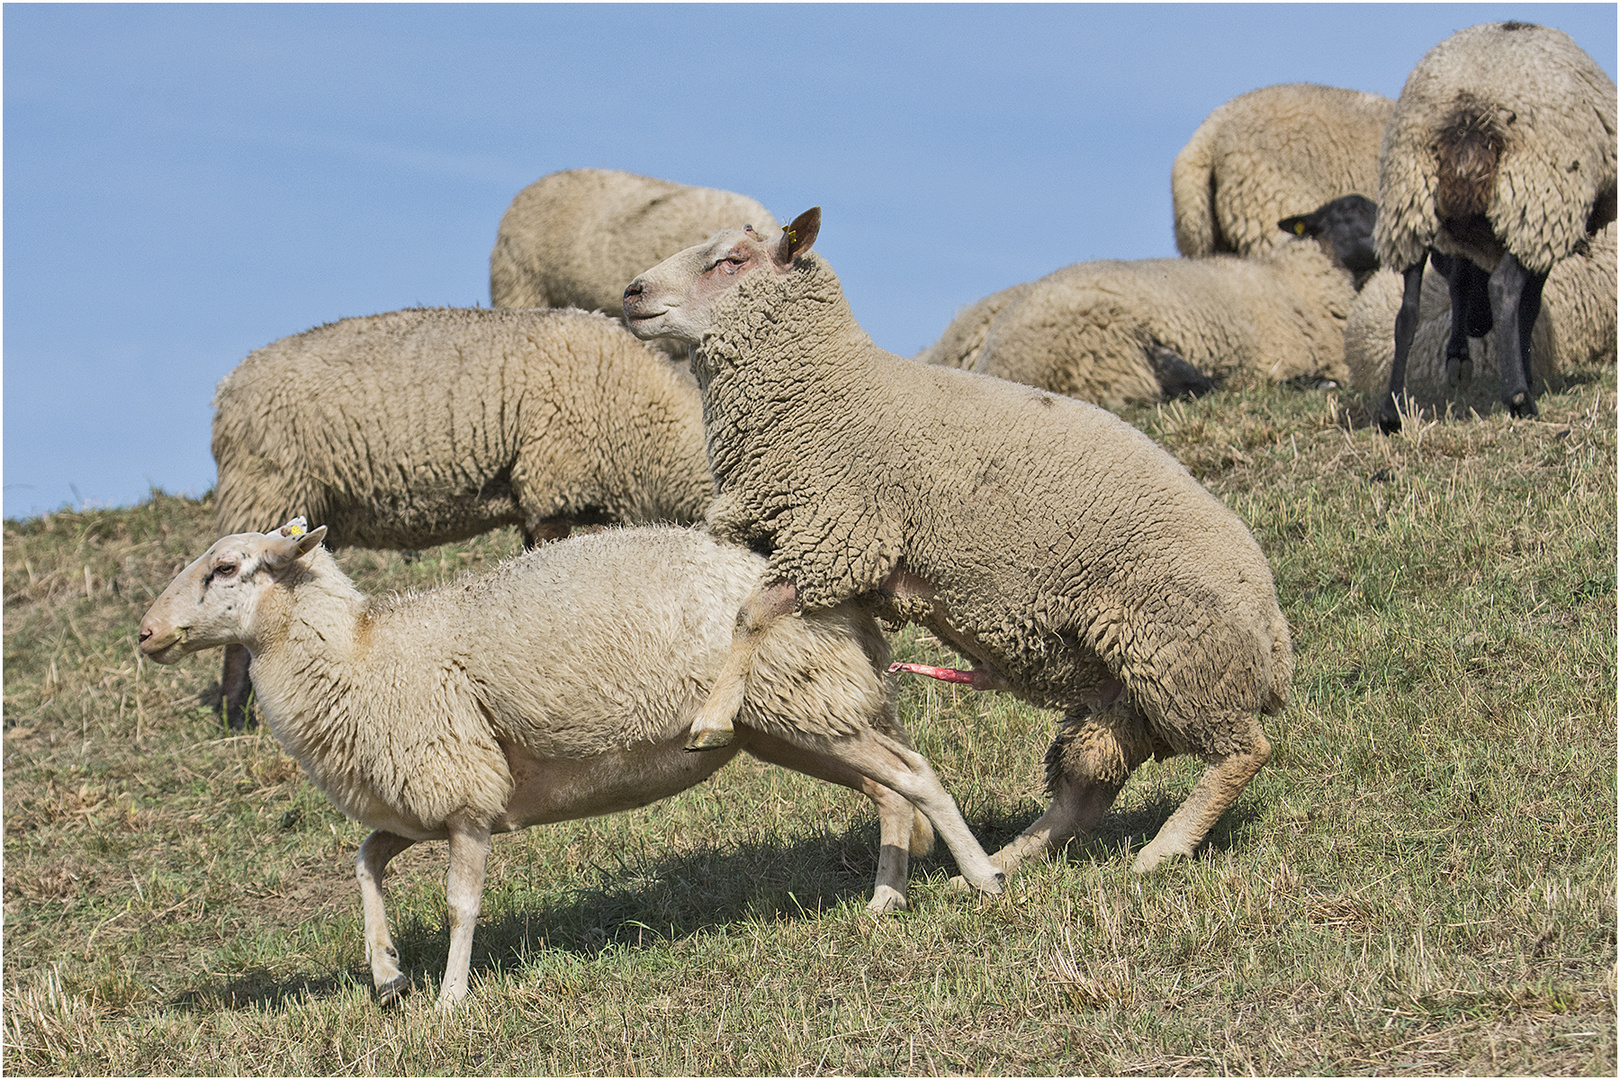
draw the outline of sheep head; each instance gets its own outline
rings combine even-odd
[[[1358,286],[1365,276],[1380,268],[1373,244],[1373,232],[1377,211],[1376,204],[1364,196],[1353,194],[1331,200],[1311,213],[1283,219],[1277,223],[1281,230],[1296,236],[1315,239],[1330,260],[1356,277]]]
[[[186,567],[155,601],[141,622],[137,641],[142,654],[160,663],[174,663],[186,655],[206,648],[239,643],[254,648],[254,619],[261,597],[283,579],[298,561],[317,548],[327,531],[325,526],[306,532],[303,518],[296,518],[271,533],[246,533],[227,536],[215,542],[204,555]]]
[[[701,244],[682,250],[637,277],[624,292],[624,312],[628,328],[639,338],[665,337],[686,344],[696,344],[713,322],[715,301],[747,275],[760,271],[781,275],[790,272],[796,258],[809,251],[819,231],[820,207],[814,207],[795,218],[786,228],[765,235],[751,227],[722,230]]]

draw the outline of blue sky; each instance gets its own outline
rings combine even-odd
[[[4,5],[4,515],[19,518],[69,505],[127,505],[153,486],[200,494],[214,482],[208,445],[213,385],[252,349],[329,320],[410,306],[488,304],[488,256],[500,216],[518,190],[551,170],[599,165],[749,193],[784,220],[815,203],[825,210],[819,248],[841,275],[857,317],[881,346],[910,355],[934,339],[962,305],[1077,260],[1174,255],[1168,182],[1172,157],[1207,113],[1236,94],[1273,82],[1310,81],[1398,95],[1406,74],[1427,49],[1457,28],[1516,17],[1565,29],[1613,76],[1616,68],[1616,5],[577,5]]]

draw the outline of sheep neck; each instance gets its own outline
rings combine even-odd
[[[257,641],[248,645],[254,656],[251,671],[256,697],[278,742],[305,767],[322,788],[332,792],[330,762],[351,759],[356,736],[356,719],[347,705],[353,684],[352,665],[364,649],[370,620],[365,599],[322,548],[308,558],[305,565],[272,588],[259,602]]]

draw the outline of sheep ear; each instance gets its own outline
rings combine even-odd
[[[1278,222],[1278,227],[1283,231],[1298,236],[1305,236],[1311,232],[1310,219],[1311,215],[1302,215],[1283,219]]]
[[[800,214],[784,229],[775,254],[775,261],[782,266],[790,265],[794,259],[810,249],[818,234],[821,216],[820,206],[816,206]]]
[[[316,548],[327,533],[327,528],[323,526],[308,532],[298,531],[289,535],[285,529],[269,534],[261,550],[261,564],[273,570],[278,570],[290,564]]]

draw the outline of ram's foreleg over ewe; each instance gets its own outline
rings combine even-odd
[[[778,235],[729,229],[643,273],[625,293],[626,321],[639,336],[669,334],[689,343],[704,402],[706,440],[719,494],[708,515],[712,533],[739,546],[770,551],[769,573],[743,609],[742,630],[692,733],[699,745],[722,744],[755,643],[796,603],[804,616],[851,600],[893,622],[918,621],[973,663],[951,678],[978,688],[1004,688],[1035,705],[1063,710],[1064,723],[1048,759],[1053,801],[1049,812],[993,858],[1004,871],[1094,825],[1134,768],[1149,756],[1194,753],[1210,764],[1193,793],[1134,862],[1144,872],[1171,854],[1189,854],[1270,754],[1257,715],[1279,711],[1288,697],[1292,649],[1265,558],[1243,524],[1161,449],[1112,414],[1084,403],[976,373],[901,358],[877,349],[855,321],[835,274],[812,251],[820,213],[812,209]]]
[[[1404,275],[1402,299],[1394,328],[1394,351],[1389,386],[1377,412],[1381,429],[1397,431],[1412,340],[1418,329],[1424,265],[1431,248],[1449,257],[1454,333],[1447,349],[1447,368],[1461,378],[1467,342],[1460,335],[1483,324],[1480,306],[1487,304],[1496,335],[1501,399],[1515,417],[1536,415],[1529,345],[1546,278],[1556,263],[1585,248],[1616,214],[1616,89],[1613,80],[1562,31],[1510,20],[1459,31],[1432,48],[1411,71],[1384,136],[1379,165],[1379,212],[1376,241],[1380,262]]]
[[[749,641],[755,662],[741,677],[737,737],[728,749],[696,757],[682,749],[691,717],[726,660],[735,612],[761,580],[764,558],[687,529],[612,530],[531,551],[493,570],[424,593],[367,601],[320,545],[325,528],[306,533],[299,518],[275,533],[228,535],[178,575],[142,619],[138,642],[145,656],[165,664],[201,649],[235,643],[253,651],[252,679],[267,722],[277,739],[343,812],[374,829],[356,857],[368,955],[376,989],[387,1003],[406,988],[386,921],[381,884],[389,859],[419,840],[448,840],[450,946],[438,1004],[445,1008],[467,993],[470,952],[492,834],[643,806],[700,782],[738,751],[864,792],[878,805],[882,849],[871,910],[904,907],[908,856],[926,850],[934,834],[913,806],[943,835],[967,878],[987,894],[1001,891],[1001,875],[972,837],[955,804],[898,723],[884,672],[888,649],[873,619],[852,605],[776,621]]]

